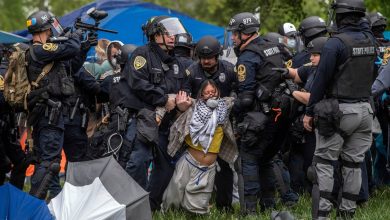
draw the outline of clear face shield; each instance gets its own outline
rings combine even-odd
[[[61,36],[62,35],[64,31],[63,28],[59,22],[57,18],[53,17],[52,18],[51,17],[49,21],[51,25],[52,36],[53,35],[55,37]]]
[[[179,34],[188,34],[188,33],[178,18],[168,18],[159,22],[164,31],[164,34],[170,36],[175,36]]]
[[[223,49],[224,53],[223,53],[225,57],[229,57],[230,56],[232,51],[234,48],[234,43],[232,39],[233,32],[225,28],[224,33]]]

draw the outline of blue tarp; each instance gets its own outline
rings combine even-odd
[[[0,43],[3,44],[11,44],[21,42],[27,42],[29,39],[23,37],[10,33],[4,31],[0,31]]]
[[[119,40],[126,44],[129,43],[137,45],[141,45],[145,44],[146,40],[143,35],[141,28],[151,16],[166,15],[179,18],[186,28],[192,35],[195,41],[206,35],[210,35],[214,36],[222,42],[223,40],[224,28],[202,22],[176,11],[150,3],[147,3],[134,0],[99,0],[84,6],[60,18],[60,23],[65,27],[72,26],[77,17],[82,16],[82,20],[92,24],[94,22],[86,16],[86,12],[89,8],[94,7],[98,9],[107,11],[109,15],[101,22],[100,27],[107,29],[117,30],[120,34],[114,34],[99,32],[99,38],[105,38],[111,40]],[[17,32],[18,35],[28,37],[28,33],[25,29],[24,31]]]
[[[386,31],[385,30],[384,35],[385,38],[390,40],[390,31]]]
[[[36,198],[20,190],[12,185],[8,183],[0,187],[0,219],[14,219],[45,220],[52,220],[53,218],[49,211],[45,201]]]

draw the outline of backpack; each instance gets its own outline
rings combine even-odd
[[[31,90],[31,86],[28,77],[27,70],[26,52],[30,50],[23,49],[19,43],[13,44],[13,51],[9,59],[8,67],[4,79],[4,95],[5,99],[12,108],[16,109],[27,110],[27,104],[26,99],[28,94]],[[49,63],[43,68],[42,72],[36,81],[31,83],[34,85],[38,85],[39,81],[52,69],[53,63]]]

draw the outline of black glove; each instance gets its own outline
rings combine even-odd
[[[288,78],[289,72],[290,71],[286,68],[272,68],[272,70],[276,71],[281,73],[281,78],[284,79]]]
[[[295,91],[299,91],[299,86],[296,84],[291,80],[285,80],[287,85],[287,88],[290,90],[291,94]]]

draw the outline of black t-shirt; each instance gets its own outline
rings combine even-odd
[[[316,72],[317,67],[315,66],[304,66],[306,65],[299,67],[297,71],[300,78],[304,84],[304,89],[309,92],[310,92],[315,74]]]

